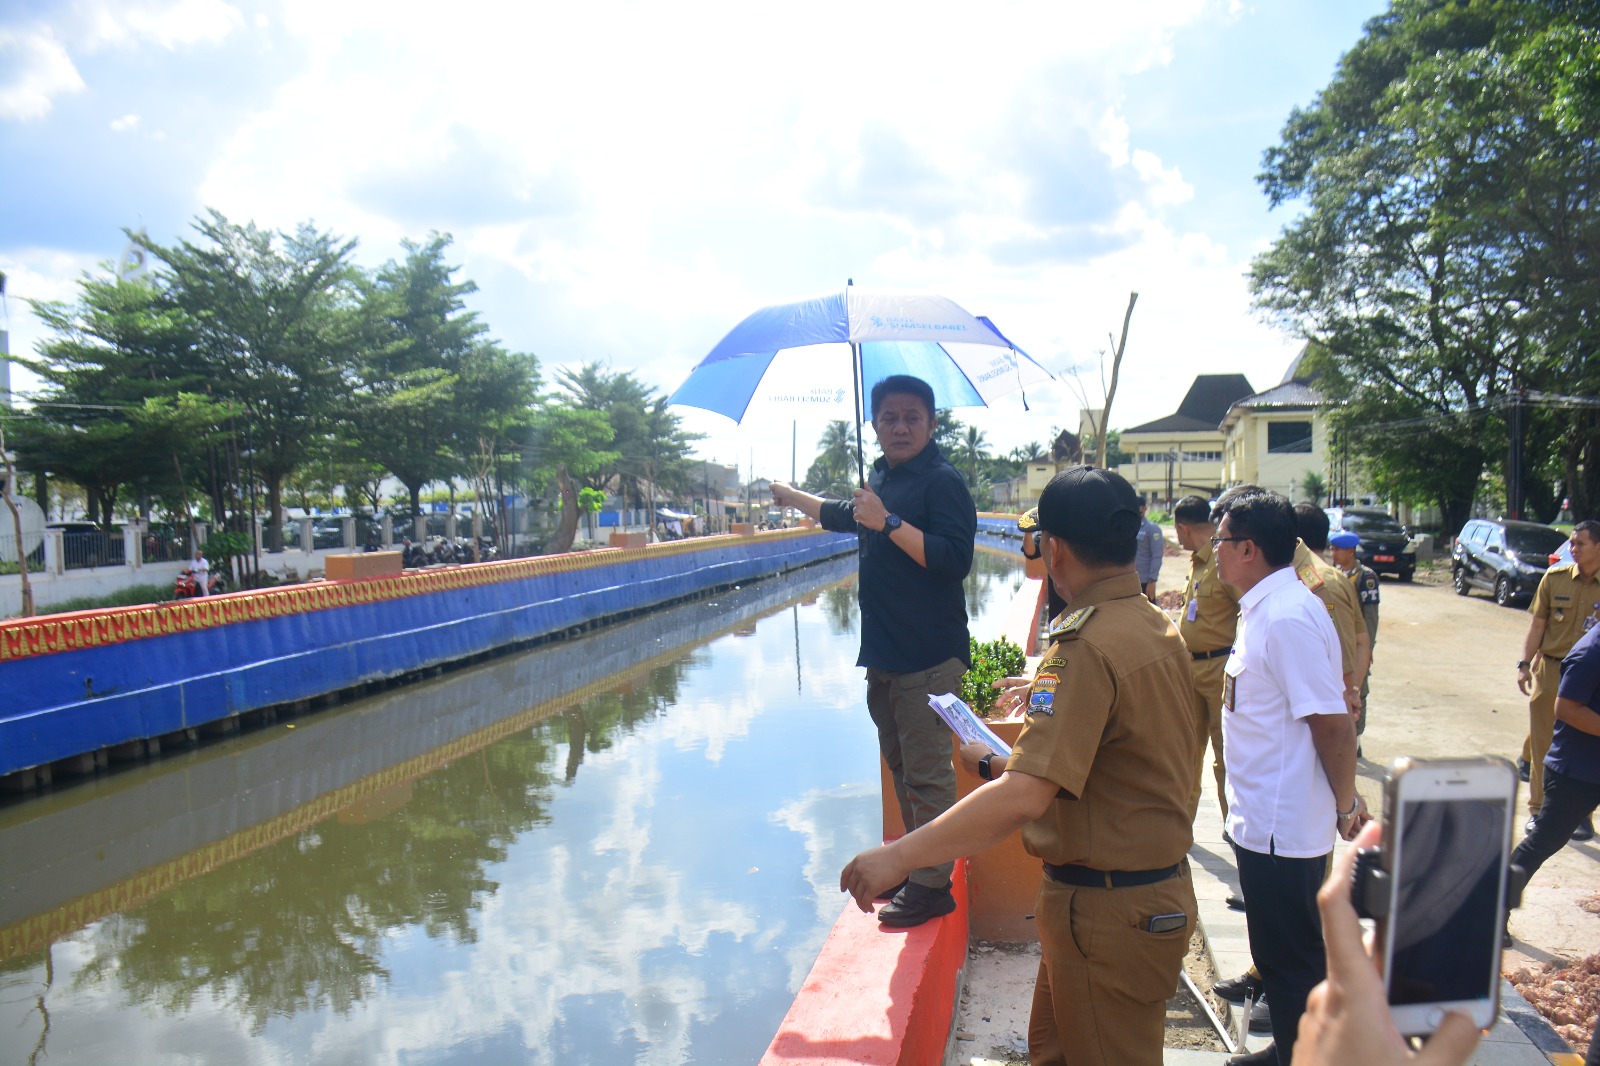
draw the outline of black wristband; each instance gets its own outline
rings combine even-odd
[[[993,780],[992,761],[996,753],[990,752],[980,759],[978,765],[978,775],[986,781]]]
[[[1522,660],[1517,663],[1517,669],[1531,668],[1531,663],[1527,660]]]

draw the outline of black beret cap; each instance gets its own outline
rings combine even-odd
[[[1039,525],[1047,532],[1071,542],[1088,543],[1108,543],[1131,539],[1140,527],[1139,497],[1130,484],[1116,472],[1090,467],[1073,467],[1054,475],[1041,495],[1037,509]]]

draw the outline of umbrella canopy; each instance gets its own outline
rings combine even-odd
[[[669,399],[669,403],[703,408],[741,422],[757,395],[808,402],[841,404],[853,385],[858,400],[850,416],[855,421],[861,393],[892,374],[910,374],[930,383],[938,407],[985,406],[995,397],[1052,376],[1000,333],[986,318],[972,316],[952,301],[939,296],[848,287],[836,293],[760,308],[737,325],[696,367]],[[859,375],[818,355],[817,345],[847,345],[859,356]]]

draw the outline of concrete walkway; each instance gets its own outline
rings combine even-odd
[[[1223,840],[1221,818],[1210,770],[1195,823],[1191,861],[1201,929],[1219,979],[1236,976],[1248,968],[1251,962],[1244,914],[1226,907],[1225,899],[1238,888],[1232,849]],[[1474,1066],[1544,1066],[1549,1063],[1574,1064],[1582,1062],[1536,1010],[1529,1005],[1509,982],[1501,980],[1501,1014],[1469,1062]],[[1168,1050],[1166,1064],[1222,1063],[1226,1055]],[[1240,1008],[1231,1006],[1224,1019],[1236,1037],[1243,1027]],[[1253,1051],[1270,1043],[1270,1036],[1249,1035],[1245,1047]],[[1365,782],[1364,797],[1373,811],[1381,810],[1381,795],[1365,795],[1371,785]],[[1341,842],[1338,851],[1349,846]]]

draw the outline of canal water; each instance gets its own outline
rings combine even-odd
[[[747,1064],[760,1058],[846,899],[836,890],[839,867],[881,831],[876,743],[863,705],[852,556],[556,644],[455,671],[0,808],[0,1063]],[[991,639],[1022,577],[1013,554],[980,551],[967,589],[975,637]]]

